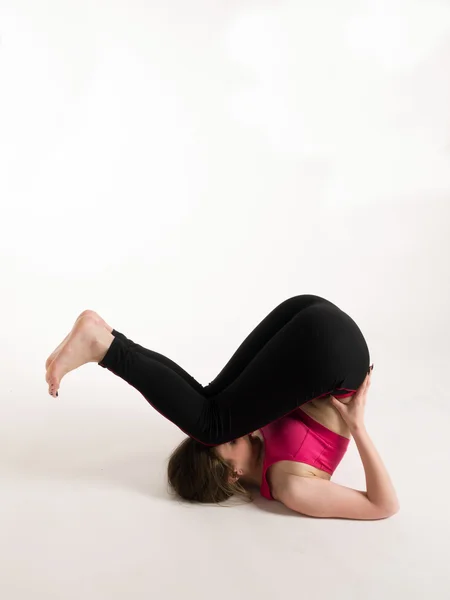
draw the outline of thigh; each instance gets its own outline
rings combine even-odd
[[[300,409],[313,419],[331,431],[345,437],[350,439],[351,437],[350,429],[334,406],[330,403],[330,396],[325,396],[324,398],[316,399],[299,407],[299,411]]]
[[[264,318],[251,332],[240,345],[217,376],[204,388],[205,395],[211,397],[223,391],[238,378],[261,351],[293,318],[312,305],[327,302],[327,300],[315,295],[305,294],[291,297],[283,301],[270,312]]]
[[[359,380],[360,356],[355,363],[354,352],[340,357],[342,338],[354,338],[354,326],[349,326],[342,312],[324,302],[318,302],[299,312],[269,340],[234,381],[217,395],[212,397],[213,407],[212,415],[221,434],[228,437],[230,431],[234,432],[234,439],[256,430],[282,417],[312,400],[332,394],[341,387],[342,371]]]

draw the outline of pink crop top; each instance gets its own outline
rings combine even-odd
[[[349,444],[349,439],[333,432],[310,417],[298,408],[287,415],[268,425],[260,428],[265,444],[265,451],[262,482],[260,489],[261,496],[273,501],[266,475],[268,468],[274,463],[285,460],[300,462],[313,466],[332,475],[344,456]]]

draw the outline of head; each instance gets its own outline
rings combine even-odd
[[[259,465],[261,444],[259,438],[247,435],[215,447],[209,447],[191,438],[184,439],[171,455],[168,466],[168,479],[170,485],[177,495],[184,499],[192,502],[211,503],[222,502],[237,494],[251,501],[251,495],[242,484],[251,481]]]

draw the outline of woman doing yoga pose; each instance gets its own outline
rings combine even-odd
[[[364,426],[364,409],[371,376],[367,344],[357,324],[332,302],[318,296],[304,294],[287,299],[270,312],[247,337],[214,380],[204,387],[177,364],[163,355],[137,344],[110,326],[95,311],[85,311],[79,316],[72,331],[46,361],[46,378],[51,396],[57,396],[62,378],[69,372],[88,362],[95,362],[120,377],[140,392],[154,408],[188,435],[170,457],[168,468],[169,483],[178,495],[187,500],[207,503],[223,501],[237,493],[251,498],[243,484],[257,485],[265,498],[281,502],[293,510],[309,516],[363,519],[377,519],[389,517],[398,511],[398,501],[387,471]],[[329,480],[345,453],[353,435],[365,470],[367,491],[360,491],[333,483]]]

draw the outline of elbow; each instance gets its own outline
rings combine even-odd
[[[398,513],[400,509],[400,505],[398,501],[396,501],[390,511],[389,516],[392,516]]]
[[[378,518],[381,519],[385,519],[393,516],[399,512],[400,508],[398,501],[395,501],[395,502],[387,506],[381,507],[380,510]]]

